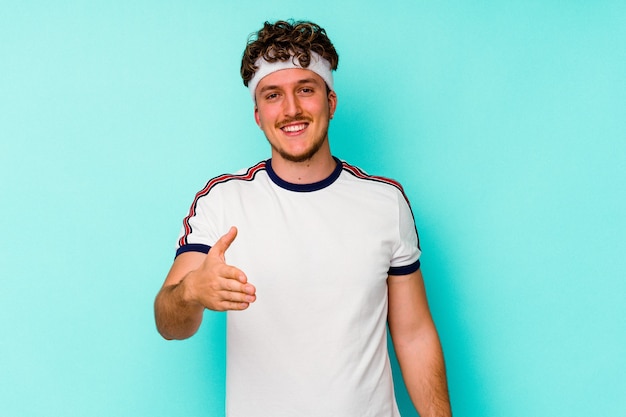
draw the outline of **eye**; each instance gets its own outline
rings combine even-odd
[[[265,100],[270,101],[277,99],[279,95],[278,94],[278,93],[273,92],[275,93],[270,93],[265,96]]]
[[[310,95],[314,93],[316,91],[311,87],[303,87],[299,90],[301,94],[306,95]]]

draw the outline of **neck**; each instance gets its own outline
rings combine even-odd
[[[321,149],[309,159],[301,162],[295,162],[284,159],[274,151],[272,153],[272,167],[275,173],[283,180],[295,184],[310,184],[321,181],[329,177],[336,167],[336,162],[332,156],[329,149],[325,150]]]

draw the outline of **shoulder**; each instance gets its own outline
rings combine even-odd
[[[235,184],[245,182],[252,182],[257,178],[257,174],[266,170],[266,161],[262,161],[248,168],[242,169],[231,174],[222,174],[208,180],[203,189],[196,194],[196,199],[207,195],[212,191],[226,184]]]
[[[383,176],[373,175],[369,174],[362,169],[345,161],[341,161],[343,170],[344,173],[349,174],[346,176],[355,182],[371,188],[376,189],[394,194],[400,194],[408,203],[408,199],[400,182],[396,180]]]

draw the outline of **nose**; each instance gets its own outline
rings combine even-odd
[[[295,94],[291,93],[290,94],[286,94],[283,103],[283,111],[285,116],[290,117],[294,117],[299,115],[303,112],[298,98]]]

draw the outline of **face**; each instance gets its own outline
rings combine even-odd
[[[328,142],[328,126],[336,107],[337,98],[334,92],[327,93],[326,84],[320,76],[310,70],[302,69],[285,69],[273,73],[263,78],[259,83],[256,90],[255,120],[264,133],[272,147],[272,157],[294,162],[303,162],[309,160],[321,151],[330,153]]]

